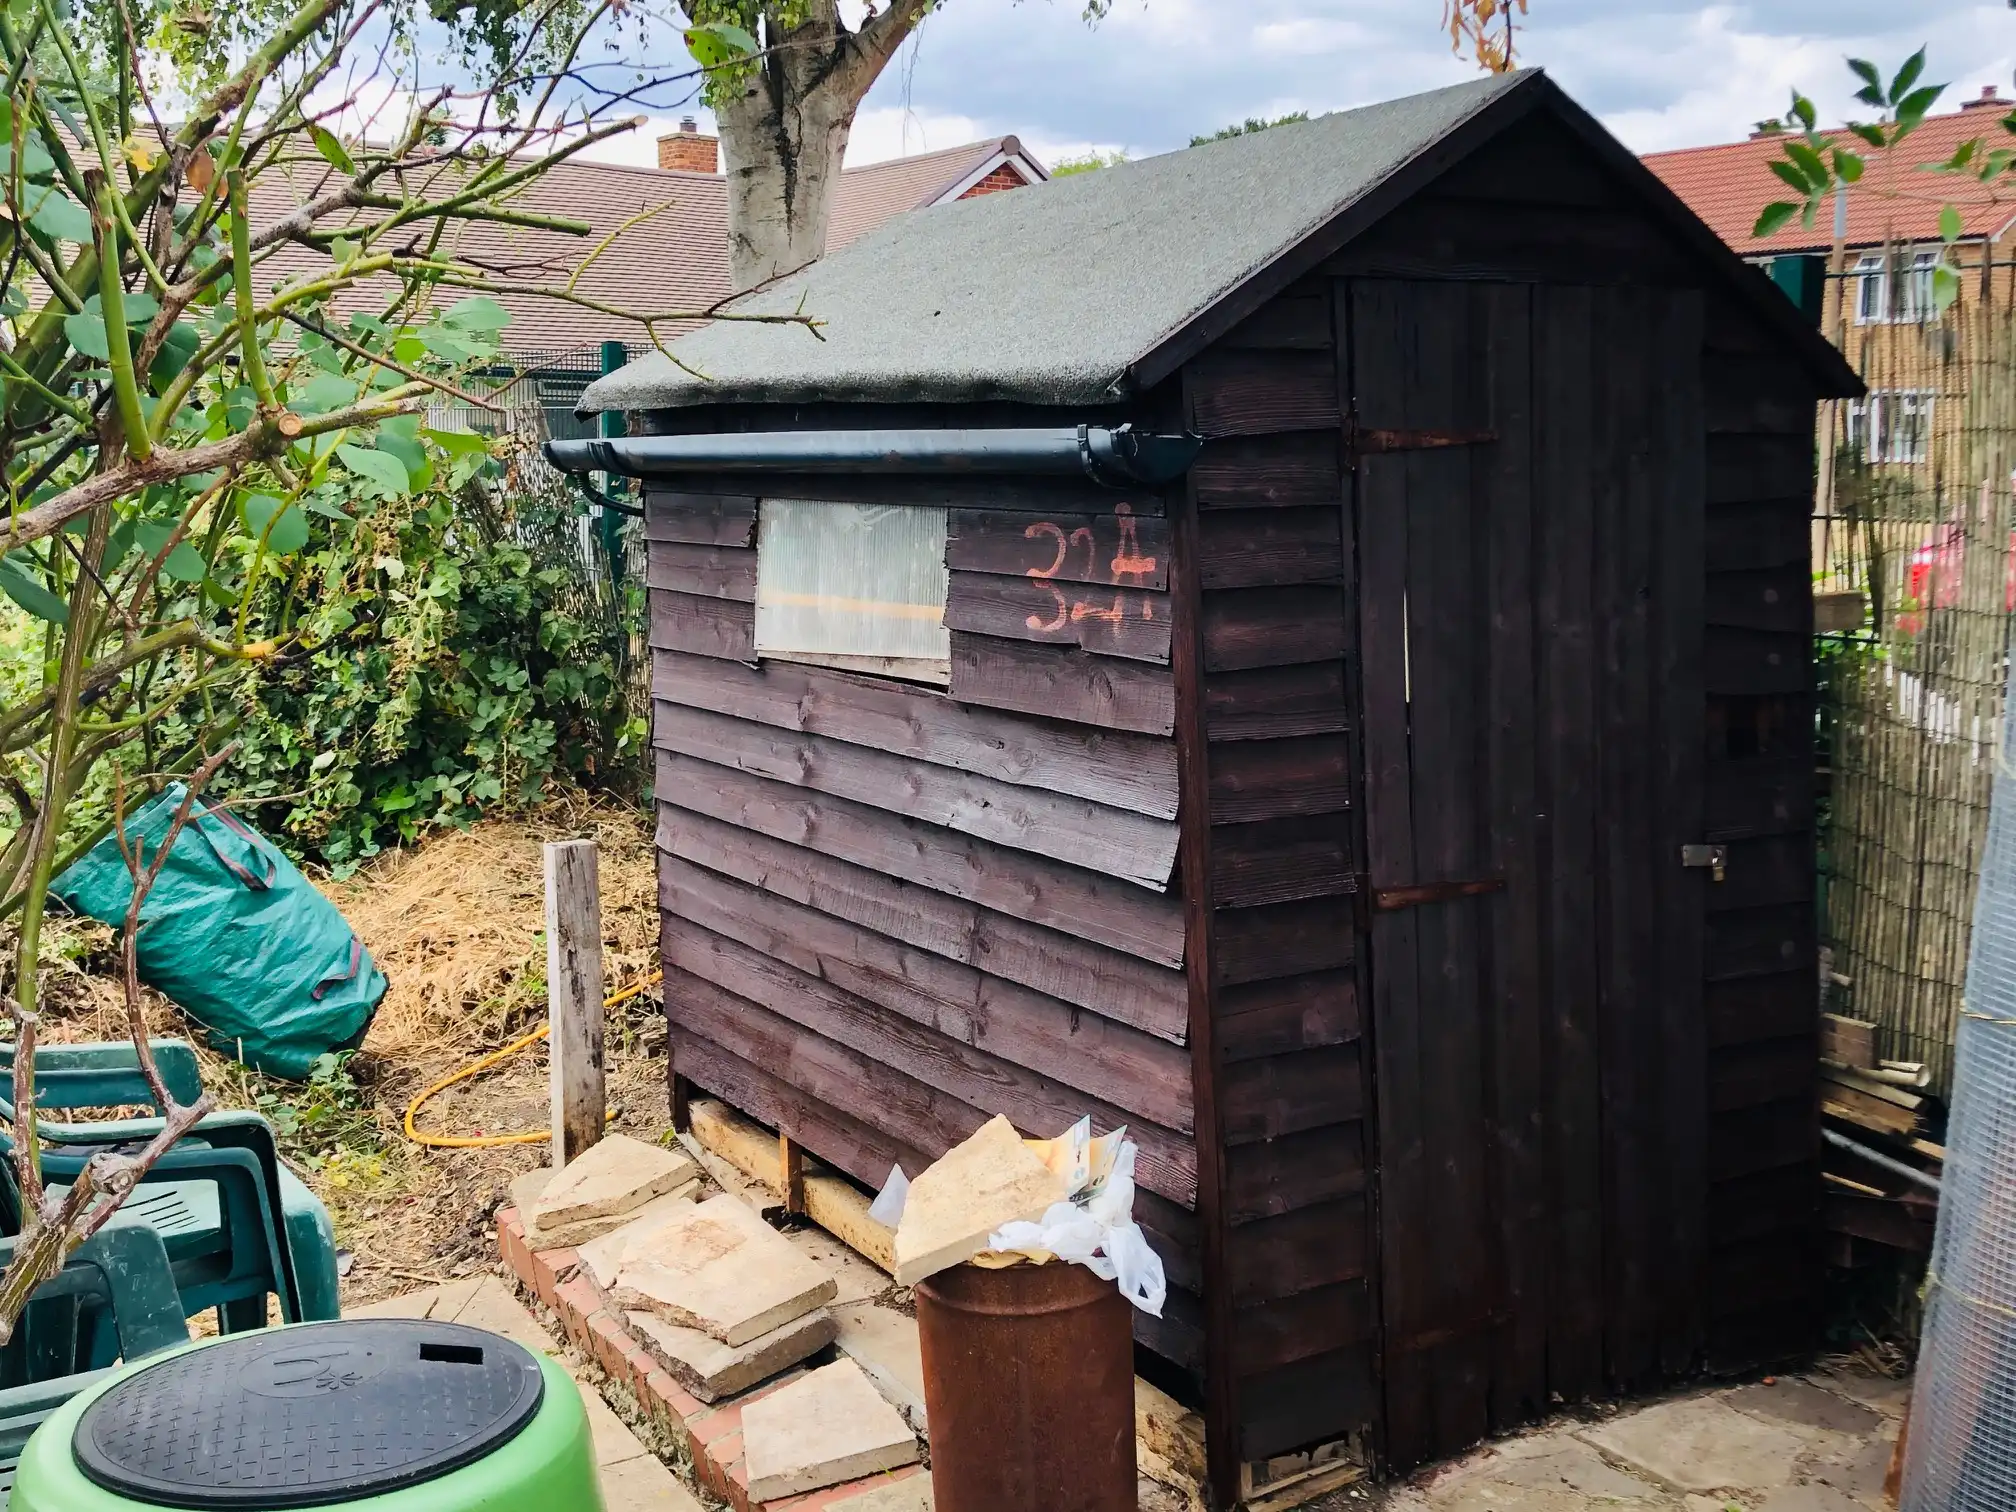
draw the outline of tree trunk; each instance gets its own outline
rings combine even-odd
[[[819,0],[804,24],[788,29],[766,14],[763,21],[764,52],[752,66],[745,88],[715,106],[727,176],[730,273],[738,293],[803,267],[823,254],[842,160],[859,103],[931,1],[897,0],[853,33],[840,20],[834,0]]]

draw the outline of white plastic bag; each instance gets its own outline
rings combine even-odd
[[[1166,1299],[1166,1279],[1162,1263],[1132,1217],[1136,1145],[1122,1139],[1115,1148],[1092,1151],[1093,1172],[1088,1187],[1079,1193],[1077,1201],[1054,1202],[1039,1221],[1012,1221],[990,1235],[989,1248],[995,1251],[1049,1252],[1062,1261],[1084,1265],[1100,1278],[1115,1281],[1129,1303],[1158,1318]],[[1110,1153],[1110,1167],[1099,1171]]]
[[[871,1204],[867,1214],[871,1219],[893,1230],[898,1225],[907,1202],[909,1182],[900,1165],[894,1165],[881,1191]]]

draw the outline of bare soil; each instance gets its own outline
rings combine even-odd
[[[391,985],[361,1049],[346,1065],[348,1084],[322,1090],[262,1077],[226,1057],[201,1049],[206,1085],[223,1106],[258,1108],[295,1131],[282,1139],[290,1160],[330,1208],[347,1262],[343,1297],[350,1306],[479,1271],[496,1255],[492,1217],[514,1175],[546,1163],[545,1143],[442,1149],[409,1140],[401,1128],[409,1101],[433,1082],[539,1027],[546,1020],[542,842],[586,836],[598,840],[606,990],[612,993],[656,970],[658,925],[651,829],[644,814],[614,804],[581,799],[435,836],[408,850],[386,853],[343,882],[317,879],[364,940]],[[72,1041],[126,1038],[113,931],[93,923],[68,920],[52,925],[56,949],[43,990],[48,1036]],[[549,1119],[545,1046],[542,1040],[428,1100],[415,1119],[420,1132],[471,1137],[545,1130]],[[611,1128],[648,1141],[668,1130],[662,1000],[656,987],[611,1010],[606,1024]],[[199,1038],[172,1003],[148,993],[150,1032]]]

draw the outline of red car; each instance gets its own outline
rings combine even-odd
[[[1924,629],[1926,608],[1950,607],[1960,601],[1966,539],[1963,527],[1954,521],[1942,525],[1914,551],[1907,564],[1904,587],[1905,603],[1910,606],[1898,615],[1897,627],[1906,634],[1916,635]],[[2016,530],[2011,531],[2005,559],[2005,613],[2016,613]]]

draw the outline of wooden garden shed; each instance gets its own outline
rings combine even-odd
[[[732,308],[816,317],[820,330],[717,322],[592,387],[583,408],[628,412],[626,439],[556,445],[556,459],[645,480],[666,1003],[674,1070],[867,1184],[925,1164],[995,1112],[1044,1135],[1085,1113],[1139,1141],[1140,1218],[1168,1265],[1170,1304],[1138,1336],[1204,1403],[1215,1494],[1228,1504],[1313,1447],[1403,1469],[1573,1400],[1796,1353],[1816,1341],[1819,1282],[1809,514],[1815,400],[1859,391],[1837,353],[1559,88],[1529,71],[910,215]]]

